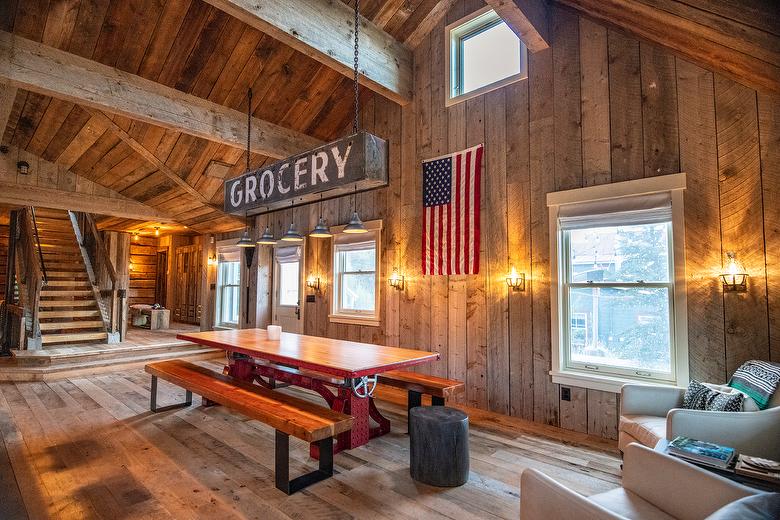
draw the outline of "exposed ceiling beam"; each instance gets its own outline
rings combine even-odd
[[[0,82],[0,141],[4,134],[15,99],[17,92],[17,88]]]
[[[545,0],[485,0],[507,24],[513,31],[525,44],[529,52],[537,52],[549,48],[549,19],[548,10]]]
[[[247,123],[246,116],[235,110],[90,60],[0,30],[0,80],[21,88],[77,103],[95,109],[121,115],[209,140],[241,148],[246,146]],[[252,151],[274,158],[283,158],[320,145],[321,141],[303,134],[257,118],[252,119]]]
[[[188,183],[177,174],[162,160],[149,150],[145,146],[130,135],[107,115],[99,111],[88,109],[91,114],[99,120],[113,133],[148,162],[156,168],[163,175],[203,204],[221,212],[223,208],[212,205],[209,199],[208,199],[195,188]]]
[[[349,77],[353,76],[354,44],[354,10],[342,2],[330,0],[248,0],[205,0],[206,2],[331,68]],[[413,89],[413,59],[411,51],[369,20],[361,17],[360,32],[360,83],[383,96],[403,105],[411,102]]]
[[[428,34],[444,19],[451,7],[455,4],[457,0],[439,0],[409,36],[403,41],[406,45],[413,49],[419,46]]]
[[[665,47],[681,57],[757,90],[765,92],[780,93],[780,62],[777,58],[780,47],[780,37],[746,25],[740,25],[743,34],[738,43],[741,49],[735,48],[734,35],[730,31],[716,30],[702,23],[681,16],[652,5],[646,1],[628,0],[556,0],[557,4],[573,8],[584,16],[617,28],[633,37]],[[777,21],[778,17],[777,11],[772,12],[772,2],[768,2],[769,10],[766,14],[766,18]]]

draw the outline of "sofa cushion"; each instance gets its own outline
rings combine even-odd
[[[730,503],[708,516],[706,520],[730,520],[734,519],[745,520],[770,520],[780,518],[780,493],[760,493]]]
[[[620,417],[619,430],[629,435],[634,438],[642,444],[648,447],[654,448],[658,441],[666,437],[666,418],[662,417],[641,415],[624,415]]]
[[[683,399],[683,407],[688,409],[699,410],[737,412],[742,411],[744,398],[743,392],[721,392],[705,385],[695,380],[691,380]]]
[[[673,518],[642,498],[638,495],[623,488],[618,488],[610,491],[589,497],[590,500],[608,510],[630,519],[648,519],[673,520]]]

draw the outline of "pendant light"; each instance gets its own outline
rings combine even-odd
[[[303,235],[298,231],[293,220],[285,234],[281,237],[280,241],[291,242],[302,242],[304,239]],[[291,211],[293,206],[294,202],[295,201],[291,201]]]
[[[265,229],[259,240],[258,238],[257,244],[262,245],[275,245],[276,241],[273,234],[267,225]]]
[[[355,187],[355,208],[350,221],[343,230],[343,233],[352,234],[359,234],[368,232],[360,218],[357,211],[357,187]]]
[[[322,195],[321,195],[319,204],[320,214],[318,222],[314,229],[309,233],[309,236],[315,238],[329,238],[333,236],[322,215]]]
[[[251,87],[248,91],[248,98],[247,119],[248,123],[247,130],[247,142],[246,165],[246,171],[249,172],[250,168],[250,159],[251,127],[251,114],[252,92]],[[245,213],[245,229],[242,235],[236,245],[241,248],[255,248],[255,243],[251,238],[249,232],[249,222],[248,213]],[[248,259],[247,265],[251,264],[251,260]]]
[[[359,0],[355,0],[354,19],[354,33],[355,37],[354,42],[354,109],[353,134],[357,134],[359,127],[359,30]],[[343,233],[354,234],[366,233],[368,231],[363,224],[357,212],[357,185],[355,185],[355,205],[353,214],[347,226],[343,229]]]

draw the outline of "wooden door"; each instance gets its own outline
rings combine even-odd
[[[167,282],[168,260],[168,252],[166,248],[165,250],[158,250],[156,260],[156,270],[155,293],[155,302],[167,307]]]
[[[176,259],[175,288],[174,319],[179,322],[196,324],[200,322],[202,308],[200,298],[200,277],[202,265],[200,245],[195,244],[176,248]]]

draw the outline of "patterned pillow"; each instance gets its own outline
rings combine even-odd
[[[689,409],[700,410],[737,412],[742,411],[744,395],[740,393],[727,394],[714,390],[695,380],[691,380],[683,398],[683,407]]]

